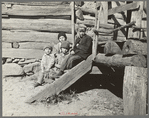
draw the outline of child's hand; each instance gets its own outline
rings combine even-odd
[[[77,42],[76,46],[78,47],[79,45]]]
[[[69,53],[72,55],[76,54],[75,53],[73,50]]]

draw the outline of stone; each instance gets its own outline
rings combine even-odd
[[[12,63],[13,59],[11,58],[7,58],[6,63]]]
[[[24,74],[23,68],[17,64],[13,63],[4,63],[6,64],[2,65],[2,75],[3,77],[8,76],[19,76]]]
[[[14,63],[18,63],[20,59],[15,59],[11,62]]]

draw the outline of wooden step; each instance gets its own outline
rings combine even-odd
[[[74,67],[63,75],[57,80],[53,83],[49,85],[44,89],[38,93],[32,96],[30,96],[32,97],[28,99],[24,102],[28,103],[31,103],[35,101],[40,101],[47,98],[52,96],[53,95],[58,94],[62,91],[63,91],[73,84],[74,83],[79,79],[85,74],[90,71],[91,71],[92,65],[92,55],[88,57],[87,60],[85,60],[80,63]]]

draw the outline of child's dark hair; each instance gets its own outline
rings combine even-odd
[[[60,37],[63,36],[65,37],[65,40],[67,40],[67,37],[65,32],[60,32],[58,35],[58,41]]]

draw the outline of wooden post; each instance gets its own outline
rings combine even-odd
[[[92,46],[93,61],[96,56],[97,53],[97,40],[98,40],[98,36],[95,34],[95,38],[93,39],[93,45]],[[97,29],[97,21],[98,21],[98,18],[97,17],[98,17],[98,10],[97,10],[97,5],[96,5],[96,12],[95,12],[95,29]],[[96,3],[97,4],[97,3]]]
[[[134,11],[132,11],[131,20],[132,21],[136,21],[136,24],[135,25],[140,28],[142,26],[142,22],[143,10],[143,1],[134,1],[137,2],[138,6],[139,4],[139,9],[138,9]],[[141,30],[137,29],[129,28],[128,34],[128,38],[139,38],[140,40],[141,34]]]
[[[103,1],[101,3],[99,14],[98,20],[99,19],[101,24],[107,24],[108,20],[108,2],[106,1],[107,2]]]
[[[124,115],[146,115],[147,92],[147,68],[138,67],[128,66],[126,67],[125,68],[124,82],[123,89],[123,93],[124,109]]]
[[[75,18],[75,3],[76,2],[72,1],[72,10],[71,8],[72,13],[71,17],[72,25],[72,41],[74,47],[75,37],[75,22],[74,24],[75,20],[74,22]]]

